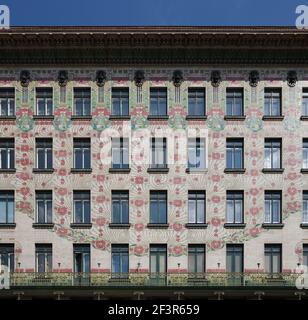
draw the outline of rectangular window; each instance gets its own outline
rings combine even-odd
[[[265,244],[265,272],[268,273],[281,273],[282,269],[282,248],[281,244]]]
[[[188,115],[191,116],[205,116],[206,112],[205,97],[205,89],[203,88],[188,88]]]
[[[112,253],[112,277],[117,277],[124,278],[128,277],[129,267],[129,245],[116,244],[111,246],[113,247],[111,249]]]
[[[90,271],[90,245],[88,244],[74,244],[73,246],[74,260],[74,272],[77,273],[89,273]]]
[[[204,273],[205,271],[205,245],[193,244],[189,245],[188,246],[188,272],[191,273]]]
[[[282,141],[280,138],[266,138],[264,144],[264,168],[271,169],[280,169],[282,163],[281,159]]]
[[[35,245],[36,265],[36,272],[41,273],[53,272],[52,271],[52,244],[37,244]]]
[[[265,191],[265,205],[264,203],[265,209],[265,223],[281,223],[281,191]]]
[[[91,140],[88,138],[74,138],[74,168],[77,169],[90,169],[91,167]]]
[[[165,138],[151,138],[151,168],[166,168],[167,166],[167,139]]]
[[[46,223],[52,223],[52,191],[36,191],[36,219],[37,223],[43,224]]]
[[[45,87],[43,88],[36,88],[36,111],[37,115],[42,116],[49,116],[53,114],[53,90],[54,89]]]
[[[74,88],[74,115],[77,116],[90,116],[91,114],[91,88]]]
[[[267,116],[280,116],[282,115],[281,104],[281,89],[279,88],[265,88],[264,93],[264,115]]]
[[[6,270],[10,272],[14,272],[15,261],[14,260],[14,244],[0,244],[0,273]]]
[[[52,149],[53,143],[52,138],[36,138],[36,165],[38,169],[52,169],[53,165],[53,147]]]
[[[83,223],[87,224],[91,223],[90,212],[90,191],[75,191],[73,192],[74,210],[74,223]]]
[[[0,138],[0,163],[1,169],[14,169],[15,167],[15,148],[14,138]]]
[[[167,271],[167,246],[165,245],[150,245],[150,272],[153,274],[157,275],[162,274],[163,278],[165,276],[164,275]]]
[[[14,201],[14,191],[9,191],[1,190],[0,193],[0,223],[5,224],[14,223],[15,208]]]
[[[307,266],[308,268],[308,244],[303,244],[303,265]]]
[[[308,224],[308,191],[303,191],[303,198],[302,211],[303,209],[302,216],[302,223]]]
[[[304,138],[303,141],[303,148],[302,152],[303,160],[303,164],[302,164],[304,169],[308,169],[308,139],[306,138]]]
[[[244,139],[240,138],[228,138],[227,140],[226,147],[226,151],[227,155],[226,160],[227,160],[226,164],[226,168],[231,169],[242,169],[244,166]]]
[[[205,192],[203,191],[189,191],[188,194],[188,213],[189,223],[194,223],[192,224],[201,223],[205,223]]]
[[[121,116],[125,116],[129,115],[129,89],[127,88],[112,88],[112,115]]]
[[[226,114],[228,116],[243,116],[244,114],[243,101],[243,88],[227,88],[226,93],[227,97],[226,98],[226,105],[227,103]]]
[[[205,169],[206,167],[205,143],[205,138],[189,138],[188,141],[188,168],[191,169]]]
[[[112,223],[121,224],[125,224],[129,223],[129,192],[127,191],[122,191],[116,190],[118,191],[112,191]]]
[[[112,138],[112,168],[119,169],[125,169],[129,168],[129,142],[128,138],[124,138],[120,137],[122,138]]]
[[[0,88],[0,116],[4,117],[7,116],[14,116],[15,114],[15,89],[13,88]]]
[[[243,256],[244,249],[242,244],[227,244],[226,251],[227,258],[226,265],[226,269],[228,273],[242,273],[244,265]]]
[[[150,223],[163,224],[167,223],[167,191],[150,191]]]
[[[150,88],[150,115],[155,116],[163,116],[167,115],[167,88]]]
[[[244,195],[243,191],[227,191],[226,212],[226,217],[227,223],[233,223],[231,224],[238,223],[243,223],[243,219],[244,201]]]
[[[302,116],[308,116],[308,88],[303,88],[302,95]]]

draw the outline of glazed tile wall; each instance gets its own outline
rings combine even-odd
[[[25,270],[33,270],[35,262],[35,243],[53,243],[53,268],[71,271],[73,263],[73,243],[91,243],[91,269],[111,270],[110,250],[113,243],[130,243],[130,270],[135,271],[139,262],[141,270],[149,270],[149,243],[168,243],[168,270],[187,269],[187,245],[191,243],[207,244],[206,263],[207,270],[225,269],[225,243],[244,243],[245,269],[252,270],[264,266],[264,243],[283,243],[283,270],[294,269],[301,260],[302,243],[308,242],[307,230],[301,229],[302,190],[308,190],[308,177],[300,173],[302,154],[302,137],[308,137],[307,129],[308,123],[300,120],[302,87],[308,87],[308,70],[297,70],[299,80],[295,87],[289,87],[286,82],[287,69],[259,69],[261,79],[257,87],[252,89],[248,82],[249,69],[221,69],[222,81],[218,88],[213,88],[209,82],[211,69],[183,69],[185,81],[180,86],[180,103],[174,103],[175,88],[171,80],[173,68],[145,69],[146,80],[142,87],[142,103],[136,103],[136,87],[133,80],[134,69],[107,69],[107,81],[103,88],[104,96],[99,101],[94,69],[69,69],[69,81],[66,88],[66,101],[60,104],[60,88],[55,80],[58,70],[32,68],[29,89],[29,101],[22,103],[22,89],[18,80],[19,70],[0,70],[0,86],[14,86],[16,90],[16,120],[0,120],[0,137],[15,137],[16,159],[16,174],[1,174],[0,189],[15,189],[16,229],[0,230],[0,243],[15,243],[16,253],[16,265]],[[129,87],[130,97],[131,129],[136,131],[146,127],[153,130],[159,127],[167,127],[172,130],[189,128],[208,129],[208,171],[204,173],[189,174],[185,172],[186,167],[176,158],[168,174],[147,174],[147,165],[132,165],[130,174],[109,174],[109,165],[103,165],[100,158],[102,145],[101,136],[111,128],[121,128],[123,123],[109,120],[111,104],[111,88],[115,86]],[[108,225],[111,219],[111,189],[129,189],[131,229],[110,229]],[[92,229],[72,229],[72,192],[77,189],[91,189]],[[55,227],[51,230],[33,229],[35,201],[35,191],[40,189],[53,190],[53,207]],[[262,229],[264,201],[264,190],[282,190],[282,199],[284,228],[275,230]],[[146,225],[149,221],[149,190],[168,190],[168,229],[148,229]],[[226,190],[244,190],[244,217],[246,229],[224,229]],[[188,190],[206,190],[206,211],[207,229],[186,229],[184,225],[188,222],[187,201]],[[245,174],[224,174],[226,137],[245,137]],[[281,137],[283,147],[282,160],[285,170],[283,174],[262,174],[264,137]],[[73,137],[91,137],[92,174],[71,174]],[[51,174],[35,174],[31,171],[35,164],[35,137],[52,137],[55,173]],[[168,90],[168,106],[169,120],[161,122],[148,122],[146,118],[149,107],[149,88],[153,86],[166,86]],[[262,121],[264,87],[282,87],[284,121],[267,122]],[[207,121],[186,121],[187,105],[187,89],[190,85],[206,87]],[[35,100],[35,90],[37,86],[53,86],[55,120],[33,120]],[[224,121],[226,87],[243,87],[246,119],[242,121]],[[71,120],[73,88],[79,86],[91,87],[92,101],[92,120]]]

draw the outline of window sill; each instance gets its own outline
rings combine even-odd
[[[70,226],[71,228],[80,229],[88,229],[92,228],[92,223],[71,223]]]
[[[263,121],[281,121],[285,118],[284,117],[283,115],[279,116],[270,116],[264,115],[262,118]]]
[[[130,120],[131,118],[131,116],[129,115],[110,115],[109,118],[109,120]]]
[[[169,172],[169,168],[148,168],[147,171],[149,173],[167,173]]]
[[[303,168],[299,171],[304,174],[308,174],[308,168]]]
[[[148,228],[159,229],[165,229],[169,228],[169,223],[148,223],[147,226]]]
[[[224,118],[224,120],[229,121],[243,121],[247,118],[246,117],[245,115],[237,116],[233,115],[235,116],[231,115],[225,115]]]
[[[246,168],[226,168],[225,170],[224,168],[224,173],[237,174],[242,174],[246,172]]]
[[[246,227],[246,223],[225,223],[224,226],[224,228],[229,229],[234,229],[238,228],[238,229],[242,228],[241,229]]]
[[[130,173],[131,169],[129,168],[109,168],[109,173]]]
[[[38,229],[52,229],[54,227],[54,223],[33,223],[32,226],[33,228]]]
[[[16,228],[16,223],[0,223],[0,229],[12,229]]]
[[[263,223],[262,226],[265,229],[282,229],[284,227],[284,223]]]
[[[205,120],[207,119],[207,115],[187,115],[186,118],[186,120]]]
[[[300,120],[304,121],[308,121],[308,116],[302,116],[301,115]]]
[[[207,173],[208,171],[208,169],[204,169],[186,168],[185,172],[188,173]]]
[[[74,173],[87,174],[92,173],[92,168],[87,169],[83,169],[71,168],[71,171],[69,172]]]
[[[54,172],[54,168],[48,169],[43,169],[33,168],[33,173],[42,173],[49,174]]]
[[[82,116],[72,115],[71,118],[71,120],[92,120],[92,115],[88,115]]]
[[[208,227],[208,224],[206,223],[186,223],[185,226],[186,228],[191,229],[204,229]]]
[[[0,120],[16,120],[16,116],[0,116]]]
[[[308,223],[301,223],[300,226],[302,229],[308,229]]]
[[[146,118],[149,120],[168,120],[169,118],[169,116],[167,115],[150,115]]]
[[[54,120],[54,115],[33,115],[33,119],[36,120]]]
[[[3,173],[15,173],[16,172],[16,168],[12,169],[0,169],[0,174]]]
[[[114,229],[129,229],[131,225],[130,223],[109,223],[109,228]]]
[[[262,171],[263,173],[268,174],[279,174],[284,172],[284,168],[271,169],[269,168],[263,168]]]

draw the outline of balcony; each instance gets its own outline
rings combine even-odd
[[[56,287],[69,288],[83,287],[92,288],[119,287],[123,286],[123,289],[129,287],[142,287],[146,288],[155,287],[164,287],[168,288],[177,287],[194,287],[215,288],[219,287],[224,288],[235,288],[239,287],[252,288],[263,288],[265,287],[278,288],[282,287],[295,288],[295,282],[301,273],[278,273],[272,274],[260,272],[258,273],[226,273],[222,272],[212,273],[195,273],[191,274],[187,273],[150,273],[138,272],[126,274],[102,273],[67,273],[63,272],[41,273],[30,273],[16,272],[10,274],[10,289],[22,288],[47,287],[52,288]]]

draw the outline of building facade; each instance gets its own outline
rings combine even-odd
[[[307,32],[289,28],[152,28],[148,27],[46,28],[17,27],[0,32],[0,166],[0,254],[4,283],[8,274],[8,288],[0,291],[1,298],[35,299],[40,298],[72,299],[77,298],[102,299],[123,298],[149,299],[162,297],[173,299],[262,298],[283,297],[291,299],[305,298],[305,290],[296,287],[296,281],[305,277],[300,272],[308,262],[308,143],[308,67]]]

